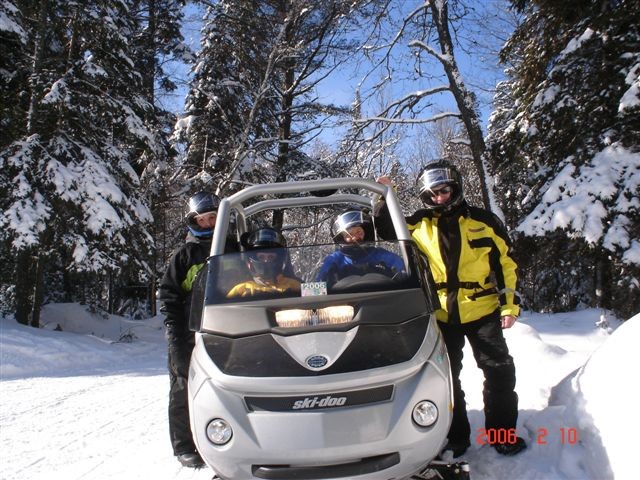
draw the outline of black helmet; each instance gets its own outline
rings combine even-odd
[[[188,210],[185,216],[190,232],[198,237],[209,236],[213,235],[213,229],[203,229],[199,227],[195,219],[199,215],[211,212],[216,212],[220,204],[220,200],[218,196],[209,192],[202,191],[195,194],[189,199],[188,206]]]
[[[276,277],[285,270],[287,257],[286,251],[282,250],[286,245],[286,241],[281,233],[274,229],[269,227],[263,227],[249,234],[244,244],[248,251],[247,255],[249,268],[251,272],[254,276],[264,280],[275,281]],[[273,258],[266,259],[260,253],[267,249],[277,249]]]
[[[343,234],[353,227],[358,226],[362,227],[365,232],[365,240],[370,240],[371,228],[372,226],[370,216],[361,210],[352,209],[344,212],[337,216],[333,224],[332,229],[333,240],[338,243],[344,243]]]
[[[446,214],[455,210],[458,206],[462,204],[464,197],[462,179],[460,173],[453,165],[442,159],[424,166],[417,178],[417,186],[419,193],[421,199],[427,208],[437,213]],[[433,202],[432,191],[438,187],[444,185],[450,186],[453,190],[449,201],[445,204],[440,205]]]
[[[246,246],[248,250],[267,248],[273,248],[286,247],[286,241],[283,235],[275,229],[268,227],[263,227],[249,234],[249,235],[246,241]]]

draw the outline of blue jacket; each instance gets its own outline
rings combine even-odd
[[[316,276],[316,281],[325,281],[331,283],[351,275],[361,275],[374,272],[381,273],[392,276],[396,273],[403,271],[405,267],[403,260],[397,255],[382,248],[374,247],[342,246],[342,247],[326,257]],[[343,251],[345,248],[350,249],[350,253],[355,251],[355,255],[346,255]]]

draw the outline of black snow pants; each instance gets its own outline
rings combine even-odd
[[[168,413],[170,438],[175,456],[183,454],[197,452],[190,426],[188,402],[188,378],[181,376],[172,368],[171,353],[169,349],[169,367],[170,387]]]
[[[454,402],[453,417],[448,437],[451,443],[470,445],[470,426],[466,409],[465,395],[460,383],[460,374],[462,369],[463,349],[466,337],[470,343],[477,365],[484,373],[484,383],[483,394],[486,431],[493,429],[508,429],[515,428],[518,414],[518,396],[514,390],[516,381],[515,368],[513,360],[509,353],[501,326],[499,312],[494,313],[471,323],[455,325],[438,322],[447,348],[451,364],[454,390]]]

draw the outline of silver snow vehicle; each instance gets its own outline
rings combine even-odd
[[[197,333],[188,382],[191,427],[199,453],[219,478],[226,480],[272,479],[389,479],[468,478],[468,465],[433,461],[445,442],[452,416],[452,389],[447,352],[433,314],[437,298],[428,265],[411,240],[394,190],[366,179],[342,178],[251,186],[221,201],[209,260],[194,288],[190,328]],[[313,209],[335,210],[357,205],[371,209],[379,196],[385,197],[399,241],[377,240],[361,247],[380,247],[401,257],[402,271],[362,273],[330,282],[315,277],[324,259],[339,248],[326,233],[325,244],[297,245],[294,230],[284,229],[288,247],[279,249],[286,259],[285,275],[300,280],[300,288],[262,293],[256,296],[228,296],[235,285],[252,279],[246,252],[223,253],[230,229],[241,239],[254,215],[274,210]]]

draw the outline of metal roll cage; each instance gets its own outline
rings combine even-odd
[[[372,208],[379,195],[386,201],[398,240],[411,240],[401,208],[393,188],[381,184],[370,180],[359,178],[335,178],[317,180],[256,185],[244,189],[222,200],[219,207],[211,248],[211,256],[223,255],[230,221],[231,213],[235,212],[237,230],[239,234],[245,233],[247,227],[246,218],[266,210],[340,204],[356,204]],[[354,194],[336,193],[326,196],[314,196],[313,192],[347,189],[362,188],[373,195],[369,196]],[[300,193],[309,192],[309,196],[264,199],[245,206],[244,204],[258,197],[269,195]]]

